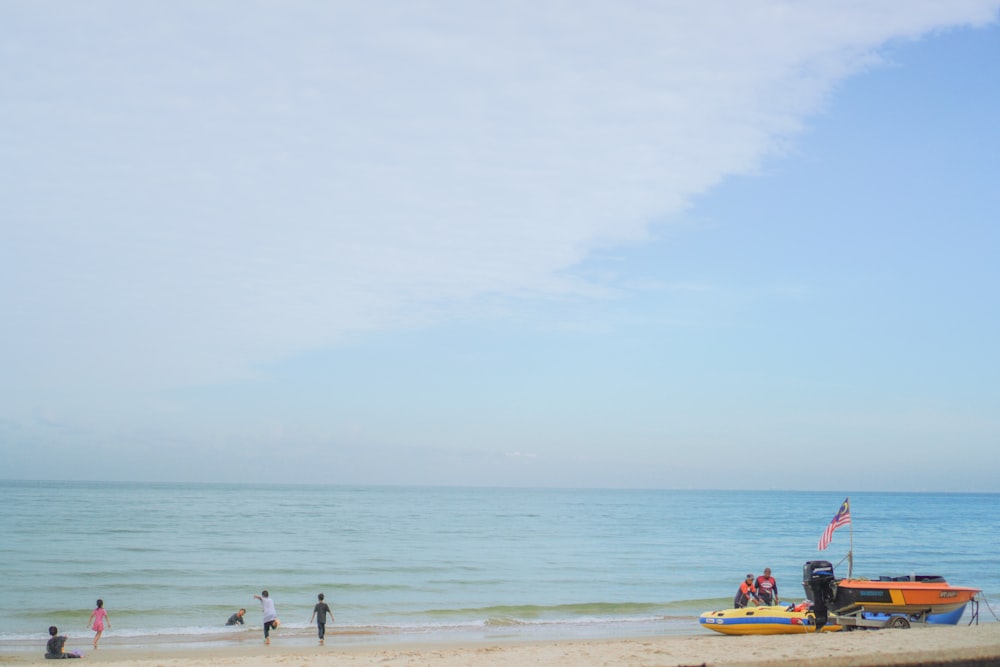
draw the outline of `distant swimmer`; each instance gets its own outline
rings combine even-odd
[[[231,615],[228,619],[226,623],[227,626],[240,625],[245,625],[244,616],[246,612],[245,608],[241,608],[235,613]]]

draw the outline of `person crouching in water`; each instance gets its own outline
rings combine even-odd
[[[58,634],[58,628],[50,625],[49,630],[50,638],[47,643],[45,658],[52,659],[81,658],[81,654],[74,652],[67,652],[64,648],[67,637]]]

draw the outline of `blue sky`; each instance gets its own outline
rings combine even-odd
[[[70,3],[13,1],[0,4],[0,140],[5,176],[0,181],[0,441],[4,478],[771,489],[1000,491],[1000,267],[1000,159],[999,2],[715,3],[362,3]]]

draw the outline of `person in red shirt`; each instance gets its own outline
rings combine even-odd
[[[776,581],[771,575],[771,568],[765,568],[762,575],[756,579],[755,584],[758,598],[761,604],[768,605],[779,604],[778,589]]]
[[[755,605],[759,605],[759,602],[754,582],[754,575],[751,573],[746,576],[745,581],[741,583],[734,599],[734,608],[745,608],[751,600]]]

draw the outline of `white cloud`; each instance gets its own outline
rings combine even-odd
[[[9,215],[4,222],[2,307],[14,323],[3,351],[7,381],[43,385],[58,377],[123,386],[209,381],[240,374],[258,363],[374,330],[418,324],[483,296],[556,297],[601,293],[602,286],[573,275],[573,268],[597,247],[644,240],[654,220],[664,220],[728,175],[749,172],[792,139],[838,81],[877,60],[875,49],[886,43],[957,25],[980,25],[995,18],[996,2],[696,2],[679,3],[284,3],[273,5],[178,3],[138,7],[113,3],[7,4],[0,11],[5,77],[0,136],[18,170],[0,186]]]

